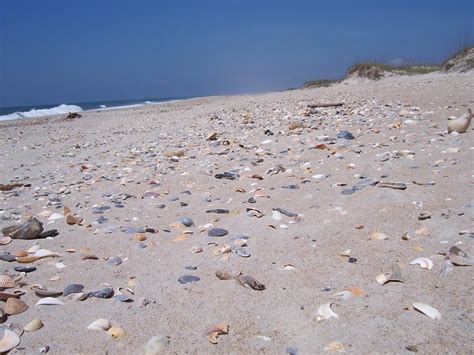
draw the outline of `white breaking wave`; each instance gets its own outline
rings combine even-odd
[[[23,112],[17,112],[2,116],[0,116],[0,121],[8,120],[12,120],[22,118],[30,118],[46,116],[52,115],[63,114],[71,112],[78,112],[82,111],[82,107],[75,105],[70,105],[62,104],[53,108],[45,109],[33,109],[29,111]]]

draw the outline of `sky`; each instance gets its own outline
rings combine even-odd
[[[460,46],[474,39],[474,0],[187,0],[0,0],[0,107],[159,97],[179,97],[258,92],[298,87],[308,80],[342,77],[349,65],[361,60],[380,60],[396,62],[440,62]]]

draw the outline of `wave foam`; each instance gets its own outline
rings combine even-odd
[[[78,112],[82,111],[82,107],[75,105],[70,105],[62,104],[53,108],[45,109],[33,109],[29,111],[23,112],[17,112],[2,116],[0,116],[0,121],[8,120],[12,120],[22,118],[30,118],[46,116],[61,114],[72,112]]]

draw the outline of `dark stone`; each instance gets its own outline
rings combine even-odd
[[[352,133],[348,131],[341,131],[337,134],[337,138],[343,139],[350,140],[354,139],[354,137]]]
[[[224,229],[220,228],[210,228],[212,229],[208,230],[208,236],[213,237],[220,237],[224,236],[228,234],[228,231]]]

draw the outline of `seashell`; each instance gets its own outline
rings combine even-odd
[[[83,301],[87,299],[88,298],[88,294],[81,292],[79,293],[75,293],[68,295],[68,298],[77,301]]]
[[[441,319],[441,315],[439,311],[433,307],[429,305],[421,303],[413,303],[412,305],[415,309],[433,319]]]
[[[334,341],[330,343],[329,343],[325,346],[323,350],[326,351],[341,352],[345,352],[345,348],[343,344],[339,342],[335,341]]]
[[[219,270],[214,274],[221,280],[228,280],[232,279],[232,276],[227,272],[223,270]]]
[[[340,255],[346,257],[350,257],[351,249],[347,249],[343,251]]]
[[[53,213],[49,216],[48,220],[52,221],[55,220],[63,219],[65,216],[63,214],[57,213]]]
[[[220,228],[212,228],[208,230],[208,236],[213,237],[220,237],[224,236],[228,234],[228,231],[224,229]]]
[[[217,140],[217,136],[218,134],[217,132],[213,132],[209,134],[208,135],[206,139],[208,141],[213,141]]]
[[[47,249],[39,249],[31,256],[36,257],[42,257],[40,258],[49,257],[54,257],[59,256],[58,254],[51,251]]]
[[[71,294],[77,293],[81,293],[84,288],[84,285],[78,284],[73,284],[66,286],[64,290],[63,291],[63,296],[65,297]]]
[[[5,245],[9,244],[12,240],[13,239],[9,236],[5,236],[0,238],[0,245]]]
[[[1,329],[0,328],[0,333],[3,333],[3,337],[0,341],[0,353],[5,353],[16,347],[20,342],[20,336],[19,336],[13,331],[9,329],[5,328]]]
[[[1,301],[5,301],[9,299],[10,298],[19,298],[21,294],[15,292],[11,294],[10,293],[0,292],[0,299]],[[17,291],[19,291],[18,289]]]
[[[27,252],[30,254],[32,254],[41,249],[42,248],[38,245],[34,245],[28,249]]]
[[[87,329],[100,331],[105,330],[105,331],[109,330],[112,326],[110,321],[106,319],[100,318],[102,319],[98,319],[91,323],[87,326]]]
[[[247,258],[251,256],[251,254],[244,248],[237,247],[233,249],[233,252],[241,257]]]
[[[136,234],[135,234],[134,238],[139,241],[145,241],[147,239],[145,235],[146,234],[140,233]]]
[[[158,335],[153,337],[148,340],[144,347],[144,355],[156,355],[164,352],[167,347],[169,346],[170,342],[170,338],[167,336],[162,335]]]
[[[253,289],[254,290],[261,291],[265,290],[265,285],[264,285],[251,276],[249,275],[240,275],[235,278],[236,280],[241,286]]]
[[[276,210],[272,211],[272,219],[277,220],[281,220],[283,219],[283,215],[278,211],[274,211]]]
[[[470,124],[473,117],[473,115],[471,109],[469,108],[465,114],[464,114],[460,117],[456,119],[448,120],[447,124],[448,128],[448,133],[456,132],[459,133],[465,133],[469,127]]]
[[[6,275],[1,275],[0,278],[0,289],[12,288],[16,287],[16,282],[10,277]]]
[[[470,266],[474,265],[474,258],[470,255],[463,251],[463,250],[456,246],[452,246],[449,250],[447,256],[449,260],[453,265],[458,266]]]
[[[31,321],[23,327],[24,331],[29,332],[33,332],[38,330],[42,328],[43,326],[43,322],[39,319],[35,319]]]
[[[172,243],[177,242],[179,242],[184,241],[188,239],[188,235],[182,234],[179,235],[175,238],[172,240],[171,241]]]
[[[191,250],[192,253],[199,253],[203,252],[203,249],[200,247],[193,247]]]
[[[58,299],[53,297],[43,297],[45,298],[41,298],[36,304],[36,306],[45,305],[64,305],[64,303]]]
[[[110,298],[114,295],[114,289],[111,287],[107,287],[102,289],[101,289],[88,293],[88,297],[105,298],[103,299]]]
[[[8,298],[4,307],[4,312],[8,315],[14,315],[19,314],[25,311],[29,308],[27,304],[19,299],[11,297],[12,298]]]
[[[217,340],[218,336],[224,334],[228,334],[229,332],[229,325],[223,323],[219,323],[209,328],[207,332],[207,336],[210,343],[215,344],[217,344]]]
[[[70,214],[67,214],[65,218],[65,222],[69,225],[73,225],[77,224],[80,220],[80,219],[75,217]]]
[[[38,285],[34,285],[30,288],[35,291],[36,296],[41,297],[39,298],[52,297],[57,297],[62,295],[64,293],[61,291],[50,291],[43,287]]]
[[[232,250],[231,249],[229,245],[224,245],[220,247],[217,247],[213,252],[213,253],[215,256],[223,254],[228,253]]]
[[[43,230],[43,224],[35,218],[33,218],[27,222],[23,224],[11,226],[2,229],[3,236],[9,236],[13,239],[36,239]]]
[[[45,210],[39,213],[38,214],[37,216],[42,217],[48,218],[53,212],[48,210]]]
[[[433,263],[430,259],[421,257],[423,258],[418,258],[414,260],[410,263],[410,265],[414,265],[418,264],[423,269],[429,269],[429,270],[433,267]]]
[[[332,311],[331,306],[334,303],[328,303],[321,305],[318,309],[318,314],[317,321],[328,320],[326,319],[335,318],[339,318],[338,314]]]
[[[182,275],[178,280],[178,282],[182,284],[193,283],[199,281],[200,279],[199,277],[192,275]]]
[[[408,233],[406,231],[401,237],[402,240],[410,240],[410,237]]]
[[[107,331],[112,337],[113,338],[118,340],[123,338],[127,336],[127,334],[124,329],[120,327],[115,326],[113,327],[112,327]]]
[[[247,215],[251,217],[261,218],[262,217],[266,214],[257,209],[253,208],[247,208],[246,211],[247,211]]]
[[[388,236],[383,233],[377,232],[373,232],[369,237],[369,239],[374,240],[384,240],[388,239]]]
[[[16,250],[14,254],[15,256],[16,257],[24,257],[28,256],[28,252],[24,250],[17,250],[17,252]]]
[[[391,271],[383,274],[379,275],[375,278],[378,283],[383,285],[389,282],[400,282],[404,283],[405,282],[403,276],[402,278],[400,267],[396,264],[394,264]]]
[[[295,268],[295,266],[291,264],[285,264],[283,267],[284,270],[294,270]]]

